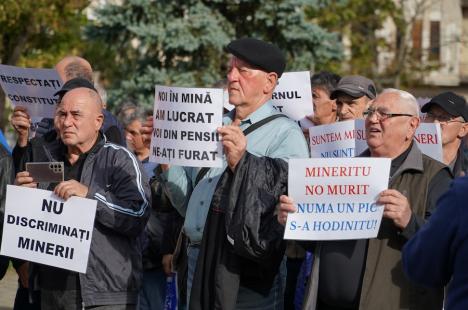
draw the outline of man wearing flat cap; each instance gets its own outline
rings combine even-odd
[[[372,80],[362,76],[354,75],[356,76],[346,76],[341,78],[337,86],[330,96],[332,100],[336,100],[339,121],[359,119],[363,119],[365,110],[367,109],[370,101],[376,98],[376,89]]]
[[[283,228],[275,223],[275,206],[282,192],[286,192],[287,180],[287,158],[308,158],[307,144],[301,130],[297,124],[275,110],[270,101],[277,82],[285,67],[285,56],[275,45],[251,38],[245,38],[231,41],[225,49],[231,54],[227,73],[229,100],[236,108],[223,117],[224,126],[218,130],[223,142],[225,157],[223,168],[200,169],[186,167],[170,166],[160,177],[173,204],[185,217],[184,230],[189,240],[188,253],[188,296],[190,309],[282,309],[284,277],[280,276],[280,270],[284,270],[283,259],[284,255]]]
[[[463,139],[468,133],[468,106],[464,98],[452,92],[444,92],[434,97],[426,104],[422,107],[421,111],[426,113],[424,122],[438,122],[441,127],[443,154],[443,161],[450,169],[454,176],[458,176],[465,175],[466,171],[463,160]]]
[[[37,148],[30,148],[27,156],[31,162],[64,162],[64,182],[57,183],[36,182],[24,168],[16,175],[15,185],[51,190],[59,197],[66,200],[73,196],[97,200],[96,214],[86,273],[79,273],[50,266],[33,264],[37,278],[30,282],[38,283],[41,294],[41,310],[70,309],[117,309],[136,309],[141,273],[141,248],[139,237],[145,227],[148,216],[149,186],[138,161],[131,152],[121,146],[107,142],[100,130],[103,120],[101,109],[101,99],[92,83],[84,79],[78,78],[67,81],[58,93],[60,99],[55,112],[54,122],[59,138],[45,143]]]

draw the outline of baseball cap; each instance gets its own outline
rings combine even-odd
[[[61,89],[54,94],[54,96],[60,96],[61,99],[67,92],[76,88],[87,88],[93,90],[97,93],[98,93],[92,82],[86,79],[80,78],[73,78],[64,83]]]
[[[356,75],[352,76],[346,76],[341,78],[337,86],[333,91],[330,96],[331,99],[336,99],[340,92],[344,93],[354,98],[358,98],[364,96],[366,96],[371,99],[375,99],[376,95],[376,88],[372,80],[362,76]]]
[[[465,121],[468,121],[468,108],[467,103],[464,97],[458,95],[452,92],[448,91],[449,92],[444,92],[435,96],[427,103],[422,107],[421,111],[425,113],[429,111],[432,106],[437,105],[449,114],[455,117],[461,116]]]

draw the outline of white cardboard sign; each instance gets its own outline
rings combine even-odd
[[[351,157],[358,156],[367,148],[364,119],[353,120],[340,122],[312,127],[309,128],[309,136],[311,155],[312,158],[322,158]],[[443,159],[440,124],[434,123],[420,123],[414,138],[420,149],[423,153],[441,162]]]
[[[63,87],[61,80],[56,70],[52,69],[46,69],[24,68],[5,65],[0,65],[0,84],[7,96],[10,100],[14,107],[19,106],[26,107],[31,118],[53,118],[58,98],[54,94]]]
[[[352,120],[311,127],[309,129],[309,136],[311,155],[312,158],[323,158],[354,157],[358,155],[368,147],[365,139],[364,120],[360,119],[358,120]]]
[[[0,254],[78,272],[85,273],[86,271],[96,211],[97,201],[78,197],[72,197],[65,202],[49,191],[18,186],[8,185],[7,190],[3,235]]]
[[[223,90],[212,88],[190,88],[158,86],[155,89],[155,98],[153,118],[154,126],[151,143],[151,151],[150,160],[158,163],[200,167],[222,167],[223,153],[222,143],[216,129],[222,125],[223,97]]]
[[[383,212],[383,206],[376,205],[376,200],[380,192],[388,188],[390,165],[390,159],[384,158],[314,158],[310,159],[289,159],[289,196],[294,199],[297,212],[288,215],[284,238],[300,240],[337,240],[375,238],[378,233]]]
[[[301,71],[299,72],[287,72],[283,73],[272,95],[272,101],[273,105],[278,111],[282,112],[292,119],[299,122],[302,128],[306,129],[314,125],[306,116],[313,116],[313,103],[310,76],[310,71]]]

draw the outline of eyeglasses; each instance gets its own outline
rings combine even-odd
[[[444,123],[445,124],[449,123],[456,122],[464,123],[464,121],[457,119],[454,117],[450,115],[438,115],[434,114],[431,112],[427,112],[425,116],[425,120],[433,121],[437,121],[436,120],[440,123]]]
[[[365,117],[370,118],[374,115],[376,116],[379,121],[384,121],[387,119],[400,116],[406,116],[413,117],[414,115],[402,113],[388,113],[374,109],[368,109],[363,113]]]

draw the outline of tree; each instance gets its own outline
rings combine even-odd
[[[356,74],[363,75],[375,80],[379,77],[378,67],[378,60],[379,48],[386,47],[388,43],[384,39],[377,36],[377,31],[383,28],[385,20],[398,12],[398,8],[393,0],[341,0],[337,1],[329,0],[319,0],[317,5],[311,5],[306,8],[306,13],[308,18],[316,22],[324,28],[330,31],[339,31],[349,42],[349,54],[346,65],[341,68],[346,74]]]
[[[82,14],[83,9],[89,5],[89,0],[37,0],[31,1],[1,0],[0,5],[0,57],[1,64],[37,67],[52,67],[59,58],[69,53],[80,46],[80,27],[86,21],[86,17]],[[4,129],[6,124],[5,101],[5,95],[0,88],[0,128]]]
[[[231,1],[211,0],[197,1],[193,0],[163,1],[125,0],[118,4],[108,3],[95,11],[96,20],[93,25],[87,28],[87,37],[104,43],[105,49],[112,51],[116,70],[102,66],[98,62],[93,61],[111,87],[111,104],[116,104],[128,98],[132,98],[141,104],[151,105],[153,101],[154,85],[159,84],[178,86],[208,86],[225,77],[227,58],[222,48],[232,39],[247,36],[264,39],[275,43],[287,53],[289,70],[305,70],[326,65],[341,58],[341,48],[336,35],[328,33],[316,25],[306,22],[303,11],[305,1],[295,0],[268,1],[260,0],[249,1],[243,0]]]
[[[422,30],[420,23],[425,13],[436,3],[440,4],[441,0],[328,0],[318,0],[318,5],[311,5],[306,8],[307,17],[329,31],[341,31],[344,39],[348,42],[349,52],[347,59],[341,69],[347,74],[358,74],[370,77],[380,86],[389,86],[400,88],[402,84],[409,84],[421,82],[421,75],[438,67],[438,61],[427,61],[427,57],[423,56],[429,51],[423,49],[422,45],[416,47],[412,42],[412,36],[418,31]],[[384,34],[378,33],[390,25],[394,25],[394,32],[388,31]],[[385,54],[388,58],[385,64],[380,57]]]

